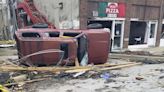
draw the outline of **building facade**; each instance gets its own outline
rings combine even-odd
[[[17,1],[13,0],[0,0],[0,40],[8,40],[13,39],[13,36],[14,32],[16,29],[15,25],[17,24],[16,21],[13,20],[14,19],[16,20],[16,17],[13,15],[16,14],[11,11],[15,11],[16,8],[12,7],[14,6],[13,4]],[[16,7],[16,4],[15,5]],[[13,9],[15,10],[12,10]]]
[[[111,33],[112,43],[112,50],[115,51],[119,51],[125,49],[145,48],[150,47],[160,46],[164,46],[164,38],[162,34],[163,34],[164,30],[164,21],[163,23],[164,15],[164,0],[49,0],[44,3],[42,2],[46,0],[34,0],[36,5],[40,11],[47,15],[48,18],[57,25],[57,28],[66,29],[75,29],[73,28],[87,29],[88,25],[97,23],[102,25],[103,28],[109,28]],[[62,4],[62,8],[60,8],[61,6]]]
[[[44,15],[46,16],[49,21],[50,22],[54,24],[55,24],[56,28],[63,29],[79,29],[79,0],[33,0],[35,5],[40,12]]]
[[[80,11],[81,11],[80,16],[81,20],[80,22],[81,28],[87,28],[88,23],[89,24],[96,23],[101,23],[104,28],[108,28],[111,30],[112,44],[112,50],[121,50],[125,48],[132,49],[138,48],[142,48],[158,46],[162,46],[162,38],[161,40],[163,13],[163,0],[81,0]]]

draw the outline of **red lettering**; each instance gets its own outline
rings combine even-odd
[[[119,12],[119,10],[117,9],[111,9],[107,8],[106,11],[106,13],[113,13],[118,14]]]

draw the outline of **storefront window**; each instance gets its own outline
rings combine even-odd
[[[146,30],[147,32],[146,28],[147,26],[146,22],[142,21],[131,21],[130,31],[129,40],[129,45],[144,44],[146,44],[145,38],[146,40],[147,36],[146,37],[147,33]]]

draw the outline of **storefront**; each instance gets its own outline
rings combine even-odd
[[[92,12],[92,16],[95,17],[89,20],[88,21],[88,25],[91,24],[97,23],[102,24],[102,27],[105,28],[109,28],[111,32],[111,45],[112,45],[111,47],[112,51],[117,51],[122,49],[123,47],[123,39],[124,31],[125,15],[125,4],[123,3],[118,3],[104,2],[100,2],[96,4],[98,5],[97,10],[93,11]]]
[[[88,28],[85,26],[95,23],[101,23],[103,28],[109,28],[111,32],[112,46],[111,44],[112,50],[113,51],[122,51],[129,49],[146,48],[151,47],[164,46],[164,35],[162,39],[161,38],[161,31],[164,30],[164,21],[163,24],[163,28],[162,26],[162,22],[164,11],[162,4],[164,2],[161,0],[156,0],[158,1],[152,0],[124,0],[81,0],[80,9],[80,20],[80,28]]]
[[[131,49],[141,48],[154,47],[156,43],[156,39],[157,33],[158,22],[157,20],[147,21],[143,21],[131,20],[130,29],[129,40],[129,44],[128,48]]]

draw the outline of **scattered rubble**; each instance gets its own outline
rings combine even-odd
[[[13,40],[9,40],[7,41],[0,41],[0,48],[4,48],[15,47],[16,42]]]
[[[20,90],[24,89],[24,85],[26,85],[29,83],[31,83],[45,80],[50,79],[80,79],[97,78],[103,78],[107,80],[107,82],[113,81],[109,80],[112,76],[113,77],[115,76],[111,73],[105,71],[116,69],[119,69],[136,65],[140,65],[141,63],[134,63],[129,62],[131,63],[115,64],[110,64],[92,65],[87,66],[63,67],[22,67],[17,65],[13,65],[13,63],[2,64],[4,65],[2,66],[0,66],[0,70],[4,72],[5,70],[7,73],[8,74],[2,73],[1,72],[3,78],[5,77],[6,79],[1,79],[4,81],[0,83],[2,84],[6,87],[8,87],[13,90]],[[8,62],[10,62],[9,60]],[[6,77],[7,76],[9,77]]]
[[[141,77],[136,77],[136,80],[143,80],[145,78]]]
[[[4,88],[5,87],[10,88],[8,89],[12,92],[45,92],[59,91],[57,92],[74,92],[82,90],[88,92],[104,92],[108,91],[113,92],[140,92],[144,90],[147,90],[151,92],[163,92],[164,82],[164,71],[163,64],[162,62],[158,63],[144,63],[147,62],[143,60],[144,64],[140,65],[141,63],[136,63],[134,59],[125,58],[119,59],[118,58],[113,60],[111,59],[109,60],[110,64],[80,66],[70,67],[29,67],[22,65],[18,65],[12,62],[16,59],[10,59],[6,58],[4,61],[4,58],[0,64],[0,84],[2,84]],[[134,67],[129,67],[129,66],[133,66]],[[134,61],[132,62],[129,61]],[[142,61],[137,61],[140,62]]]
[[[10,76],[8,72],[1,72],[0,75],[0,84],[3,84],[7,82],[10,78]]]
[[[111,53],[110,57],[112,58],[110,59],[125,59],[131,62],[134,62],[132,61],[137,62],[141,62],[145,64],[159,64],[164,63],[164,57],[160,56],[152,56],[138,55],[134,55],[128,54],[130,55],[124,54],[119,54]]]
[[[63,92],[67,92],[68,90],[72,90],[72,92],[85,92],[83,91],[90,92],[132,92],[141,92],[147,90],[145,91],[152,92],[162,92],[164,91],[163,80],[158,78],[163,75],[158,71],[155,70],[158,69],[163,69],[163,66],[164,64],[154,64],[148,65],[150,64],[146,64],[141,66],[136,66],[123,69],[119,70],[113,70],[101,72],[97,74],[98,76],[96,79],[92,78],[74,78],[76,79],[69,78],[67,79],[63,78],[59,80],[59,79],[54,78],[49,81],[41,81],[30,86],[31,85],[26,86],[27,88],[31,88],[30,91],[31,92],[50,92],[54,91]],[[105,74],[112,76],[107,80],[101,77],[100,75],[104,75]],[[141,80],[137,80],[136,77],[145,78]],[[36,85],[41,84],[38,86]]]
[[[8,44],[6,45],[16,44],[15,40],[2,40],[4,41],[0,41],[0,45],[1,45]]]
[[[135,55],[140,55],[150,56],[154,55],[147,51],[130,51],[128,50],[124,52],[120,52],[118,53],[122,54]]]
[[[1,85],[0,86],[0,92],[9,92],[9,90],[5,87]]]

